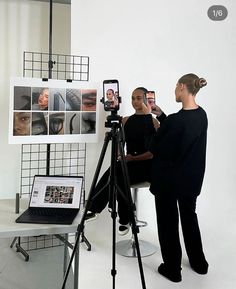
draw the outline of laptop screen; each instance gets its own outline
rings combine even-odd
[[[43,176],[35,175],[32,189],[30,202],[29,206],[32,207],[58,208],[79,208],[83,182],[83,176]]]

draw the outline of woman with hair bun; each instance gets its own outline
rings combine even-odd
[[[161,114],[160,108],[153,111],[161,122],[160,128],[155,135],[150,151],[154,155],[150,190],[155,196],[158,232],[163,262],[158,269],[159,273],[174,282],[180,282],[182,278],[181,275],[181,263],[182,253],[179,232],[179,216],[181,223],[185,246],[191,268],[196,272],[200,274],[206,274],[208,270],[208,264],[204,255],[196,210],[196,201],[201,190],[205,169],[207,134],[207,130],[208,122],[206,112],[196,102],[195,97],[199,90],[207,84],[206,80],[194,74],[186,74],[179,79],[176,85],[175,92],[176,101],[182,103],[182,109],[178,112],[167,116],[163,113]]]

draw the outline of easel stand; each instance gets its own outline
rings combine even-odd
[[[143,289],[146,289],[144,274],[142,264],[140,251],[137,234],[138,232],[138,228],[136,225],[134,214],[134,206],[132,200],[130,189],[127,169],[124,156],[124,140],[121,119],[115,112],[111,112],[113,113],[107,117],[107,121],[104,125],[112,129],[106,133],[102,149],[97,166],[90,190],[88,197],[87,203],[80,223],[77,229],[77,237],[63,282],[62,289],[64,289],[66,284],[71,265],[78,247],[81,234],[83,234],[84,226],[85,221],[87,212],[90,206],[93,201],[92,195],[96,185],[109,142],[112,141],[111,154],[110,172],[109,185],[109,198],[111,207],[112,227],[112,267],[111,271],[112,279],[112,288],[115,289],[116,263],[116,219],[117,215],[116,206],[117,194],[122,194],[122,196],[126,201],[129,209],[129,213],[131,222],[132,232],[133,233],[137,251],[137,256],[142,286]],[[125,192],[121,192],[116,181],[116,167],[118,155],[118,150],[119,152],[121,165],[122,169],[122,173],[125,185]]]

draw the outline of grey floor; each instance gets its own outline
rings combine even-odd
[[[209,274],[202,276],[193,272],[189,266],[184,250],[183,251],[182,277],[183,281],[177,284],[169,281],[157,273],[157,267],[162,262],[159,247],[156,253],[148,257],[142,258],[142,263],[145,275],[146,289],[168,289],[177,288],[188,289],[232,289],[236,288],[236,260],[235,248],[236,244],[234,239],[221,236],[220,230],[214,234],[214,238],[212,238],[212,231],[207,229],[203,226],[205,246],[210,267]],[[59,247],[30,251],[30,258],[29,262],[25,262],[20,254],[15,252],[10,246],[11,240],[3,238],[0,242],[0,289],[60,289],[62,282],[63,254],[63,247]],[[89,253],[86,249],[85,243],[80,245],[79,282],[79,288],[84,289],[104,289],[113,288],[111,272],[112,264],[112,240],[111,236],[112,229],[111,218],[108,212],[104,212],[97,220],[87,223],[85,233],[92,245],[92,249]],[[116,260],[116,267],[117,273],[115,279],[115,288],[120,289],[142,288],[138,264],[136,258],[128,258],[115,254]],[[157,240],[156,233],[149,232],[147,228],[142,228],[138,238],[148,240],[159,246]],[[68,280],[67,289],[73,288],[71,274]],[[127,236],[123,237],[117,236],[117,241],[128,238]]]

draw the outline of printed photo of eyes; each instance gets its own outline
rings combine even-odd
[[[14,86],[13,107],[13,120],[12,135],[17,137],[21,136],[54,135],[65,135],[96,134],[96,120],[97,98],[97,89],[76,89],[43,87],[18,86]]]
[[[96,90],[92,90],[86,89],[88,90],[82,90],[82,111],[96,111],[96,101],[97,95]]]

